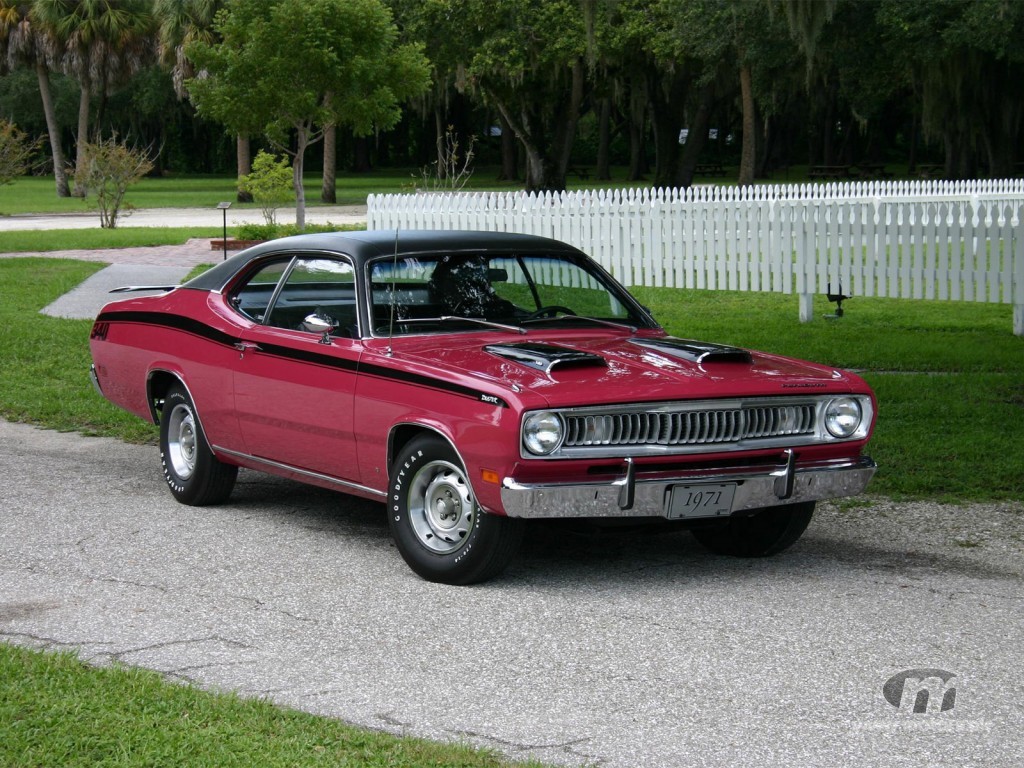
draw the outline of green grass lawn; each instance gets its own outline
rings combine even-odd
[[[192,238],[222,238],[223,228],[187,227],[183,228],[165,227],[133,227],[127,226],[109,230],[97,228],[41,231],[21,230],[0,232],[0,253],[15,252],[45,252],[72,249],[92,249],[153,246],[181,244]],[[228,227],[228,237],[233,236],[233,228]]]
[[[128,190],[126,199],[137,208],[185,207],[215,208],[220,201],[234,201],[236,194],[235,178],[228,176],[197,175],[175,176],[160,178],[145,178]],[[80,213],[93,210],[91,199],[57,198],[52,177],[24,177],[7,186],[0,186],[0,216],[29,213]],[[411,169],[394,169],[364,174],[338,173],[336,185],[337,205],[364,205],[368,194],[413,191],[418,178]],[[495,180],[496,172],[492,169],[483,169],[471,177],[466,189],[520,190],[522,183],[503,183]],[[306,175],[304,182],[307,205],[313,207],[320,205],[321,179],[316,175]],[[233,202],[233,208],[258,210],[258,205]]]
[[[231,175],[171,175],[144,179],[128,190],[127,201],[140,208],[183,207],[215,207],[219,201],[235,201],[236,181]],[[57,198],[52,177],[23,177],[10,185],[0,187],[0,216],[29,213],[83,212],[92,210],[91,201],[74,198]],[[423,180],[418,168],[376,170],[366,173],[338,172],[336,183],[337,205],[364,205],[368,194],[406,192],[413,191]],[[582,178],[570,172],[567,179],[567,189],[649,187],[650,180],[629,181],[626,168],[613,167],[611,180],[598,180],[590,176]],[[498,168],[481,166],[470,176],[465,188],[471,190],[519,191],[523,189],[523,182],[497,181]],[[808,182],[808,167],[793,166],[774,174],[772,178],[756,180],[758,184],[780,184]],[[307,206],[320,206],[321,178],[317,173],[304,176]],[[726,167],[726,176],[696,177],[693,183],[735,186],[737,168]],[[906,166],[893,165],[889,168],[898,178],[906,175]],[[256,205],[233,203],[234,208],[257,209]],[[595,169],[586,167],[588,174]]]
[[[139,766],[250,768],[337,766],[393,768],[493,768],[530,764],[510,762],[484,750],[395,736],[349,726],[341,722],[227,694],[215,694],[193,687],[167,683],[159,674],[141,669],[88,667],[70,654],[47,654],[0,644],[0,766],[118,767]]]

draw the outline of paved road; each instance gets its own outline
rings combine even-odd
[[[423,583],[405,567],[389,540],[381,508],[373,504],[244,472],[231,504],[205,510],[177,505],[163,486],[154,449],[0,423],[0,639],[46,649],[75,649],[92,662],[136,664],[209,687],[229,689],[375,728],[439,739],[460,740],[566,765],[635,766],[1017,766],[1023,765],[1024,511],[1021,506],[943,507],[886,503],[823,510],[793,551],[768,561],[737,561],[703,554],[687,535],[582,535],[535,525],[522,555],[502,579],[469,589]],[[882,694],[885,683],[905,670],[934,668],[956,674],[954,709],[916,714],[890,706]]]
[[[180,227],[191,226],[216,227],[224,225],[223,211],[211,208],[174,208],[138,209],[118,220],[121,227]],[[41,214],[18,214],[0,217],[0,231],[99,228],[99,215],[94,211],[78,213]],[[306,211],[306,223],[330,223],[335,224],[366,223],[366,205],[358,206],[322,206],[308,207]],[[256,208],[235,208],[227,210],[227,226],[234,226],[245,223],[257,223],[262,221],[262,213]],[[278,220],[284,222],[294,221],[292,210],[283,209],[279,212]]]

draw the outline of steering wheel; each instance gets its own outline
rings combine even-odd
[[[548,316],[553,317],[560,312],[566,315],[576,316],[576,312],[569,308],[561,305],[548,305],[542,307],[531,313],[524,319],[527,321],[537,319]]]

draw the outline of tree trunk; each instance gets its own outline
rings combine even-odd
[[[533,192],[551,189],[553,171],[540,145],[534,141],[534,137],[526,128],[527,120],[518,120],[507,105],[493,92],[488,93],[493,102],[502,115],[505,121],[512,129],[520,143],[526,155],[526,191]]]
[[[756,153],[756,130],[755,107],[752,86],[752,77],[750,65],[745,63],[740,68],[740,84],[742,108],[742,146],[738,182],[740,186],[753,185],[754,177]]]
[[[656,157],[654,187],[671,187],[678,175],[681,146],[679,141],[683,120],[682,109],[686,102],[689,88],[689,79],[682,71],[673,74],[666,90],[657,79],[660,75],[651,74],[647,90],[651,107],[651,117],[654,134]]]
[[[337,203],[336,188],[336,135],[337,131],[335,125],[325,126],[324,133],[323,162],[323,171],[321,197],[321,202],[332,204]]]
[[[772,166],[771,156],[774,151],[775,141],[775,132],[774,130],[775,118],[770,116],[765,118],[762,134],[763,140],[761,144],[762,148],[757,160],[755,170],[755,174],[757,178],[770,178]]]
[[[584,91],[586,79],[583,61],[579,58],[572,66],[572,80],[568,104],[562,102],[564,108],[555,120],[556,127],[552,144],[554,166],[557,172],[553,189],[560,191],[565,189],[567,175],[584,97]]]
[[[370,157],[370,145],[367,137],[361,136],[357,136],[354,140],[354,146],[353,171],[359,173],[366,173],[373,169]]]
[[[61,143],[60,130],[56,120],[52,94],[50,89],[49,72],[45,64],[39,62],[36,66],[37,78],[46,121],[53,162],[56,191],[58,197],[70,197],[66,166]]]
[[[498,115],[501,128],[501,169],[498,180],[509,181],[519,181],[518,155],[518,146],[514,131],[503,115]]]
[[[296,128],[296,148],[293,163],[293,184],[296,197],[296,226],[301,233],[305,228],[305,193],[303,181],[304,161],[304,153],[308,144],[308,131],[303,125]]]
[[[698,108],[691,124],[676,180],[677,185],[686,188],[692,186],[695,170],[700,154],[706,143],[711,122],[711,116],[715,90],[715,82],[710,82],[704,86]]]
[[[76,138],[76,169],[84,168],[85,158],[85,145],[89,139],[88,133],[90,106],[90,89],[88,81],[82,81],[81,86],[78,122],[78,134]],[[87,192],[80,182],[76,179],[73,192],[74,197],[84,198]]]
[[[826,93],[824,128],[822,149],[823,165],[837,165],[834,146],[836,100],[835,94],[832,88],[828,87],[825,92]]]
[[[435,146],[435,174],[438,179],[444,179],[447,169],[445,150],[446,127],[441,105],[437,103],[434,108]]]
[[[598,119],[598,146],[595,176],[597,180],[611,180],[610,164],[611,120],[612,105],[610,97],[605,97],[600,100]]]
[[[909,136],[908,159],[908,175],[912,177],[917,174],[917,158],[918,138],[920,130],[920,125],[916,108],[912,112]]]
[[[633,94],[630,99],[629,136],[630,142],[630,161],[628,177],[628,181],[638,181],[643,179],[647,170],[646,159],[645,128],[647,107],[644,100]]]
[[[251,164],[251,156],[250,139],[248,135],[242,134],[236,136],[236,153],[237,175],[239,177],[250,174],[252,169]],[[237,191],[236,200],[241,203],[253,202],[252,194],[238,189]]]

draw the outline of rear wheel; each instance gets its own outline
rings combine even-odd
[[[457,454],[447,442],[433,435],[423,435],[414,439],[399,453],[391,469],[388,515],[390,529],[400,553],[411,569],[426,580],[455,585],[477,583],[493,577],[505,568],[518,550],[523,534],[523,521],[485,513],[476,504],[472,489]]]
[[[192,402],[184,386],[176,384],[171,387],[166,395],[161,415],[160,432],[161,459],[164,477],[175,499],[182,503],[195,506],[211,505],[226,501],[232,491],[237,475],[238,468],[219,461],[212,452],[207,442]]]
[[[815,508],[815,501],[765,508],[748,515],[731,517],[724,523],[702,528],[696,528],[692,531],[696,539],[709,550],[718,554],[740,557],[765,557],[781,552],[796,542],[808,526]]]

